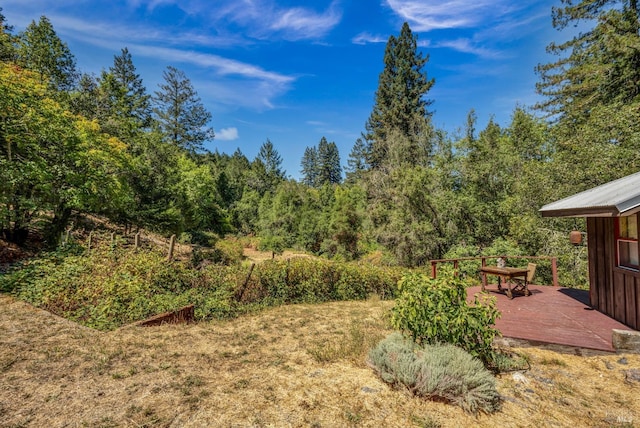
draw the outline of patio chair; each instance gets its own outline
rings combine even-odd
[[[537,265],[534,263],[528,263],[527,268],[527,273],[526,278],[514,278],[514,286],[511,291],[522,291],[526,297],[532,294],[527,286],[532,283],[536,271]]]

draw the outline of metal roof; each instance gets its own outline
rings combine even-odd
[[[613,217],[627,215],[631,215],[640,211],[640,172],[604,184],[546,205],[539,210],[543,217]]]

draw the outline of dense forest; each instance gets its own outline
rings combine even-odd
[[[286,179],[277,145],[266,139],[255,159],[248,159],[239,149],[233,154],[204,151],[203,142],[213,140],[212,119],[185,73],[171,66],[163,72],[164,82],[152,93],[145,87],[126,46],[98,76],[80,73],[73,54],[44,15],[18,34],[0,13],[0,233],[5,241],[25,246],[36,234],[54,248],[75,213],[100,214],[121,226],[146,228],[166,235],[175,234],[184,242],[208,246],[227,234],[258,236],[262,247],[276,252],[290,247],[330,258],[354,260],[375,252],[385,264],[414,267],[425,265],[431,259],[459,256],[507,254],[559,256],[566,275],[563,283],[585,283],[585,260],[568,245],[568,231],[584,228],[580,220],[542,219],[537,210],[545,203],[640,170],[640,10],[636,1],[564,1],[552,11],[553,26],[559,31],[578,23],[590,28],[562,43],[547,46],[558,60],[538,66],[538,92],[545,100],[536,106],[515,106],[508,127],[491,121],[481,130],[472,110],[456,136],[433,126],[429,90],[438,83],[428,76],[429,57],[417,50],[417,38],[405,22],[398,35],[389,36],[369,119],[343,165],[336,144],[322,137],[316,146],[307,148],[300,162],[301,180]]]

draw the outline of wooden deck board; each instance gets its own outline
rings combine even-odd
[[[489,285],[486,292],[496,297],[498,308],[503,315],[497,320],[496,327],[504,337],[532,342],[573,347],[609,352],[615,352],[612,343],[612,329],[632,330],[631,328],[593,309],[589,304],[589,291],[559,287],[530,285],[531,297],[518,294],[511,300],[503,293],[497,291],[495,285]],[[480,286],[467,289],[469,297],[481,292]]]

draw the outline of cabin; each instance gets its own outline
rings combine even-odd
[[[638,232],[640,228],[640,172],[633,174],[543,206],[539,211],[543,217],[586,217],[588,243],[589,287],[590,304],[593,308],[636,330],[640,330],[640,255]]]

